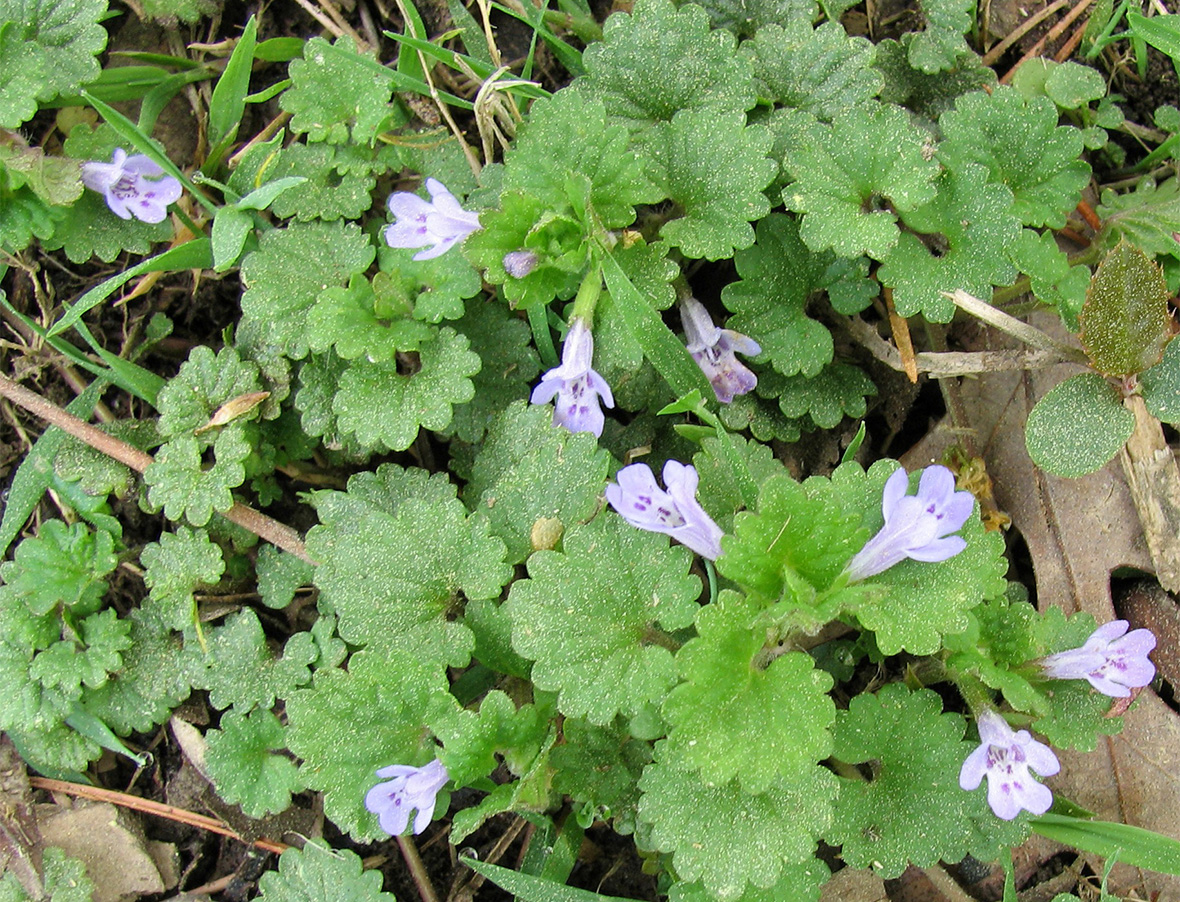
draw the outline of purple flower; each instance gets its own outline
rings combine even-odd
[[[908,476],[903,468],[893,473],[884,487],[882,509],[885,522],[882,528],[845,567],[851,583],[860,581],[884,571],[906,558],[926,562],[941,562],[960,553],[966,546],[965,539],[951,534],[962,528],[974,510],[974,496],[968,491],[954,491],[955,479],[949,468],[937,465],[926,468],[922,474],[916,496],[907,495]]]
[[[960,787],[967,791],[976,789],[986,775],[988,782],[988,803],[996,815],[1005,820],[1013,820],[1022,809],[1037,815],[1045,813],[1052,804],[1052,793],[1047,787],[1032,778],[1030,767],[1042,776],[1051,776],[1061,770],[1058,759],[1049,747],[1033,739],[1027,729],[1015,733],[1002,716],[991,710],[985,710],[979,715],[977,723],[982,744],[967,757],[962,766],[959,779]]]
[[[1117,698],[1130,697],[1130,689],[1149,685],[1155,675],[1155,665],[1146,657],[1156,646],[1156,637],[1149,629],[1137,629],[1127,634],[1129,624],[1125,619],[1106,623],[1093,632],[1082,647],[1053,654],[1041,659],[1040,666],[1046,677],[1053,679],[1085,679],[1102,694]]]
[[[593,336],[582,319],[573,319],[562,347],[562,364],[544,373],[541,383],[533,390],[530,400],[532,404],[544,404],[557,396],[552,424],[566,428],[571,432],[592,432],[596,437],[601,435],[605,419],[599,405],[599,400],[608,407],[614,407],[613,397],[609,386],[603,378],[591,368],[593,353]]]
[[[160,223],[166,218],[167,207],[181,197],[182,189],[180,182],[174,177],[164,175],[163,169],[145,155],[139,154],[129,156],[122,148],[114,148],[111,163],[89,161],[82,164],[82,180],[85,186],[104,195],[109,209],[124,220],[135,218],[148,223]]]
[[[519,279],[523,279],[533,271],[539,262],[538,254],[530,250],[518,250],[505,254],[502,261],[503,268],[509,276]]]
[[[605,490],[607,501],[628,523],[640,529],[668,535],[709,560],[714,560],[721,554],[720,541],[723,533],[700,505],[695,496],[699,480],[695,467],[669,459],[664,465],[663,479],[668,491],[660,490],[649,465],[640,463],[625,466],[616,473],[617,483],[608,483]]]
[[[433,818],[437,794],[449,779],[448,770],[436,759],[421,768],[402,765],[393,765],[380,769],[376,773],[378,777],[393,777],[388,782],[380,783],[370,789],[365,798],[365,808],[378,816],[381,828],[392,836],[400,836],[407,826],[411,809],[417,810],[413,826],[414,835],[422,833]]]
[[[395,192],[388,198],[388,207],[397,220],[385,228],[384,235],[387,245],[397,248],[428,248],[412,257],[416,261],[438,257],[481,227],[477,214],[462,209],[457,199],[443,184],[432,178],[427,178],[426,187],[431,196],[430,203],[412,192]]]
[[[757,376],[735,358],[735,352],[752,357],[762,352],[760,345],[749,337],[734,331],[717,327],[704,306],[694,298],[688,297],[681,301],[680,310],[688,351],[709,380],[719,402],[729,404],[735,396],[751,392],[757,385]]]

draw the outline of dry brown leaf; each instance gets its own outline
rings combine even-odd
[[[87,802],[69,806],[39,805],[37,811],[44,846],[60,847],[66,854],[83,862],[88,876],[94,885],[93,902],[115,902],[141,895],[164,892],[165,886],[151,857],[146,851],[142,832],[135,817],[129,812],[112,804]]]
[[[1073,364],[1062,364],[1048,369],[1014,374],[1000,373],[961,383],[961,406],[976,447],[995,483],[996,499],[1027,543],[1034,569],[1038,607],[1056,604],[1070,614],[1085,609],[1101,623],[1116,618],[1110,587],[1110,572],[1125,566],[1151,573],[1152,563],[1122,467],[1117,459],[1095,473],[1078,479],[1058,478],[1035,468],[1024,447],[1024,425],[1032,405],[1051,388],[1080,369]],[[1058,792],[1105,819],[1136,825],[1180,839],[1180,720],[1149,688],[1127,714],[1123,734],[1102,738],[1094,753],[1059,752],[1063,772],[1047,782]],[[1112,875],[1111,891],[1121,896],[1133,890],[1171,900],[1180,900],[1180,878],[1119,866]],[[948,424],[935,430],[906,456],[907,467],[921,466],[940,457],[944,449],[964,437]],[[1004,336],[978,329],[977,344],[988,347],[1005,346]],[[1062,330],[1052,317],[1035,323],[1045,331]]]

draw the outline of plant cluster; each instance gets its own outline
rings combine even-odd
[[[1131,397],[1164,423],[1180,419],[1180,351],[1172,347],[1167,300],[1180,283],[1180,183],[1174,175],[1103,192],[1085,249],[1062,251],[1094,171],[1125,164],[1123,112],[1098,69],[1032,59],[1002,86],[967,42],[973,3],[922,0],[922,29],[873,44],[841,24],[848,3],[639,0],[598,27],[584,2],[514,12],[572,77],[553,91],[507,74],[471,13],[452,4],[458,49],[430,40],[411,4],[390,65],[350,37],[260,40],[252,18],[227,56],[201,63],[154,54],[132,67],[99,69],[106,0],[25,0],[0,33],[0,243],[11,266],[59,249],[75,264],[165,249],[85,292],[45,327],[1,297],[12,314],[96,380],[70,409],[85,418],[111,385],[155,412],[102,425],[122,464],[55,430],[39,439],[16,477],[0,531],[7,548],[47,488],[71,509],[70,522],[46,521],[0,569],[0,727],[42,774],[76,775],[107,749],[126,754],[196,689],[219,715],[205,735],[207,772],[220,796],[254,818],[285,811],[300,791],[322,792],[325,815],[357,843],[428,828],[460,788],[479,791],[449,813],[455,846],[497,814],[511,811],[572,835],[598,822],[631,837],[675,902],[816,898],[837,861],[889,877],[942,860],[1001,860],[1034,829],[1049,833],[1072,813],[1040,780],[1060,768],[1052,748],[1089,749],[1122,726],[1110,705],[1152,683],[1151,633],[1031,604],[1007,574],[1004,542],[945,465],[911,474],[853,442],[831,474],[795,478],[773,449],[864,415],[878,388],[853,337],[876,322],[949,323],[960,308],[1005,321],[1004,304],[1028,296],[1080,335],[1081,350],[1052,348],[1087,367],[1038,403],[1028,422],[1028,452],[1042,468],[1073,477],[1103,466],[1132,435]],[[241,280],[240,317],[218,349],[198,345],[170,379],[102,346],[85,322],[132,279],[198,269]],[[387,899],[355,855],[309,844],[262,881],[263,900],[308,900],[312,885],[347,886],[355,899]],[[208,142],[199,170],[182,170],[152,135],[161,108],[186,85],[209,81]],[[463,138],[415,119],[415,93],[473,120],[485,160]],[[286,521],[314,515],[305,543],[249,526],[243,501]],[[56,153],[30,143],[19,129],[52,103],[65,136]],[[1178,156],[1180,112],[1164,106],[1147,168]],[[168,521],[154,542],[123,533],[128,502]],[[435,67],[461,72],[483,85],[474,100],[437,88]],[[286,126],[247,135],[250,107],[277,102]],[[143,597],[128,608],[112,585],[121,565],[142,575]],[[206,619],[200,601],[246,591],[253,599]],[[197,20],[201,4],[155,2],[148,11]],[[174,328],[159,312],[145,328],[142,354]],[[1101,49],[1116,24],[1095,15],[1086,46]],[[1169,47],[1144,17],[1129,14],[1139,39]],[[137,122],[110,104],[140,99]],[[718,295],[701,273],[729,273]],[[276,613],[291,627],[276,643]]]

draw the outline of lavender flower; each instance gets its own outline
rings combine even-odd
[[[481,227],[477,214],[463,209],[453,194],[441,182],[429,177],[425,185],[432,198],[429,203],[412,192],[395,192],[388,198],[388,207],[396,219],[383,232],[388,246],[398,248],[427,248],[411,258],[416,261],[438,257]]]
[[[544,404],[556,397],[553,425],[563,427],[572,432],[592,432],[596,437],[601,435],[605,419],[599,404],[599,400],[608,407],[614,407],[613,397],[609,386],[603,378],[591,368],[593,353],[593,336],[582,319],[573,319],[562,347],[562,364],[544,373],[541,383],[533,390],[530,400],[534,404]]]
[[[1156,647],[1156,637],[1149,629],[1137,629],[1127,633],[1129,625],[1125,619],[1106,623],[1093,632],[1083,646],[1047,656],[1039,662],[1044,675],[1051,679],[1085,679],[1102,694],[1117,698],[1130,697],[1130,689],[1148,685],[1155,677],[1155,666],[1146,656]]]
[[[902,468],[892,474],[884,488],[882,506],[885,525],[846,566],[850,582],[857,582],[882,572],[906,558],[926,562],[941,562],[960,553],[966,546],[965,539],[951,534],[962,528],[974,510],[974,498],[970,492],[954,491],[955,479],[949,468],[935,465],[927,468],[922,474],[916,496],[907,495],[908,476]]]
[[[991,710],[984,710],[977,720],[981,743],[967,758],[961,768],[959,782],[962,789],[971,791],[977,788],[986,775],[988,782],[988,803],[996,815],[1005,820],[1013,820],[1022,809],[1037,815],[1045,813],[1052,804],[1052,793],[1047,787],[1032,778],[1030,767],[1042,776],[1051,776],[1061,770],[1058,759],[1049,747],[1033,739],[1027,729],[1015,733],[1002,716]]]
[[[422,833],[433,818],[437,794],[449,779],[448,770],[436,759],[421,768],[402,765],[393,765],[380,769],[376,773],[378,777],[393,777],[388,782],[380,783],[370,789],[365,798],[365,808],[378,816],[381,828],[392,836],[400,836],[407,826],[411,809],[417,810],[413,826],[414,835]]]
[[[161,223],[167,215],[167,207],[181,197],[182,189],[180,182],[174,177],[165,175],[163,169],[144,154],[129,155],[121,148],[114,148],[111,163],[89,161],[82,164],[82,180],[85,186],[104,195],[109,209],[124,221],[133,218],[150,223]]]
[[[695,497],[699,479],[694,467],[669,459],[664,465],[663,478],[667,491],[658,488],[650,466],[640,463],[621,468],[616,474],[617,484],[609,482],[605,489],[607,501],[628,523],[640,529],[668,535],[709,560],[715,560],[721,553],[720,542],[723,532],[703,509]]]
[[[532,250],[517,250],[505,254],[502,261],[503,268],[511,278],[523,279],[533,271],[539,262],[538,255]]]
[[[680,311],[688,351],[709,380],[719,402],[729,404],[735,396],[751,392],[757,385],[757,376],[736,359],[734,352],[753,357],[761,352],[761,346],[749,337],[734,331],[717,327],[704,306],[694,298],[687,297],[681,301]]]

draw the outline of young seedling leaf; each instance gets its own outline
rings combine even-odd
[[[1171,336],[1168,303],[1171,295],[1162,271],[1145,253],[1121,240],[1099,265],[1092,279],[1081,314],[1081,341],[1093,367],[1107,376],[1128,376],[1147,370],[1160,362],[1164,348]]]

